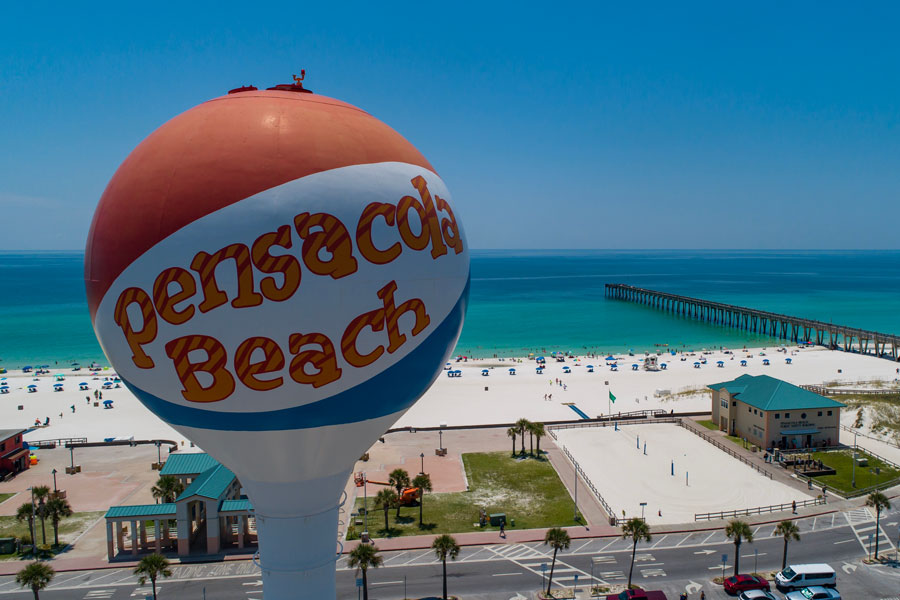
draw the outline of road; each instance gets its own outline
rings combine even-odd
[[[838,572],[838,586],[846,600],[865,599],[900,600],[900,567],[866,565],[861,561],[868,553],[869,535],[875,532],[874,517],[868,509],[861,509],[798,520],[802,540],[789,546],[789,562],[829,562]],[[734,546],[721,531],[653,536],[653,541],[639,545],[634,566],[634,582],[650,589],[663,589],[671,599],[686,591],[696,598],[702,589],[710,600],[728,597],[710,580],[724,570],[727,575],[733,568]],[[449,593],[476,600],[506,600],[521,596],[531,599],[544,581],[543,565],[550,567],[553,553],[541,543],[482,545],[463,548],[457,560],[448,564]],[[263,598],[258,568],[250,561],[233,562],[174,566],[174,576],[159,583],[159,598],[252,600]],[[616,538],[574,540],[569,550],[558,554],[554,575],[554,588],[575,588],[584,594],[591,578],[598,584],[624,583],[627,577],[631,550],[628,541]],[[369,572],[370,596],[373,600],[391,600],[441,595],[441,566],[430,550],[383,552],[384,566]],[[41,597],[50,600],[87,600],[143,598],[149,594],[149,586],[139,586],[128,568],[60,573]],[[768,571],[781,568],[783,539],[774,535],[774,524],[754,528],[754,543],[741,545],[740,571]],[[880,549],[887,552],[895,551],[900,520],[900,508],[882,514]],[[356,573],[346,566],[346,557],[337,561],[338,598],[354,598],[357,594]],[[30,592],[19,589],[11,577],[1,577],[0,596],[24,600],[32,597]]]

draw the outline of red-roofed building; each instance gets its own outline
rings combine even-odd
[[[0,431],[0,479],[4,479],[11,474],[17,473],[29,468],[29,449],[24,446],[23,439],[24,429],[6,429]]]

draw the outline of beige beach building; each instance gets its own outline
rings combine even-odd
[[[712,418],[721,430],[764,448],[789,449],[837,445],[839,440],[840,410],[844,405],[833,400],[781,380],[764,375],[755,376],[743,375],[735,380],[708,385],[712,392]]]

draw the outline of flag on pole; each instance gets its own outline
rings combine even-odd
[[[609,395],[609,400],[614,403],[616,399],[616,398],[612,393],[610,390]]]

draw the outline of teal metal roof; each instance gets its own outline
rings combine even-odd
[[[160,472],[161,476],[169,475],[178,476],[198,475],[220,464],[216,460],[206,453],[173,453],[168,456],[164,465]]]
[[[199,496],[214,499],[220,498],[236,478],[233,472],[223,465],[216,463],[216,466],[203,472],[178,496],[177,501],[194,496]]]
[[[176,505],[173,503],[165,503],[161,504],[138,505],[122,506],[111,506],[105,515],[106,518],[117,517],[132,517],[136,518],[166,516],[174,517],[176,512]]]
[[[253,506],[249,499],[236,499],[232,500],[223,500],[219,509],[219,512],[241,511],[253,511]]]
[[[846,406],[841,403],[783,381],[764,375],[755,376],[743,375],[734,380],[710,385],[710,389],[716,390],[725,389],[735,398],[758,409],[766,411],[779,410],[792,410],[826,408],[838,408]]]

